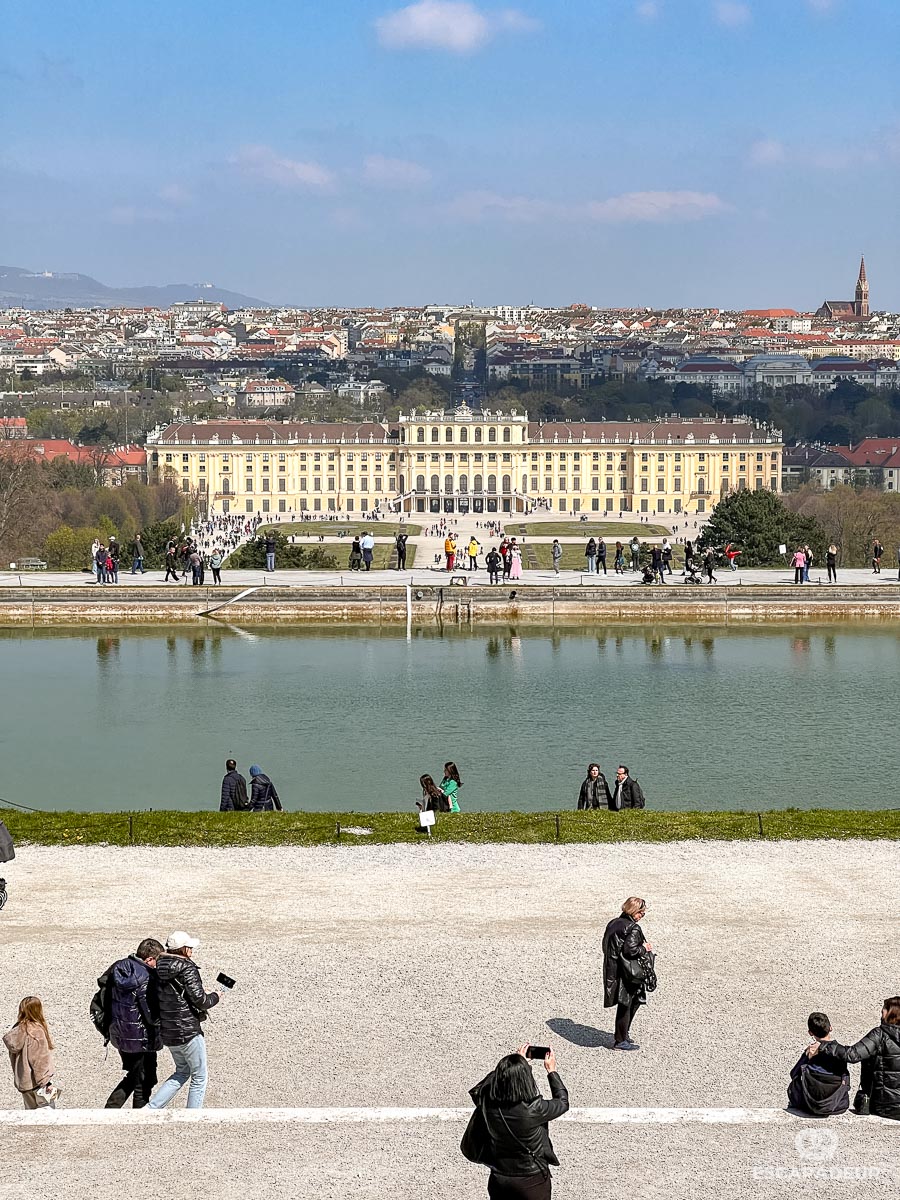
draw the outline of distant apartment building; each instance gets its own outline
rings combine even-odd
[[[284,407],[293,403],[295,396],[294,388],[290,383],[279,379],[250,379],[239,389],[237,397],[239,405],[249,408]]]

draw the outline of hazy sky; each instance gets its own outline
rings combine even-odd
[[[279,303],[499,302],[816,307],[822,299],[851,297],[860,253],[866,253],[873,308],[900,308],[900,3],[888,0],[512,0],[512,6],[463,0],[280,0],[134,4],[101,0],[45,6],[0,0],[3,133],[0,142],[0,262],[27,268],[82,271],[113,285],[209,281]]]

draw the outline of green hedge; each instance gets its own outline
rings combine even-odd
[[[900,811],[790,810],[761,812],[622,812],[467,813],[439,815],[430,840],[457,843],[557,843],[667,842],[685,840],[766,840],[838,838],[900,839]],[[166,810],[129,813],[22,812],[0,808],[0,814],[16,842],[42,845],[131,844],[167,846],[311,845],[419,842],[428,836],[418,831],[416,813],[327,813],[241,814]],[[372,831],[362,836],[344,832],[348,826]]]

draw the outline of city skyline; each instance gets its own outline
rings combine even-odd
[[[900,105],[893,73],[892,4],[874,0],[860,12],[846,0],[653,0],[599,8],[582,0],[503,7],[456,0],[359,0],[343,10],[307,13],[275,0],[262,23],[233,2],[172,13],[178,38],[145,27],[146,17],[100,0],[88,13],[57,13],[49,25],[10,5],[5,12],[6,50],[0,57],[10,120],[3,155],[0,261],[41,270],[84,272],[114,287],[207,281],[278,304],[348,307],[456,302],[635,307],[816,308],[825,296],[844,295],[861,252],[874,270],[872,309],[900,309],[900,248],[893,203],[900,165]],[[831,102],[845,91],[859,103]]]

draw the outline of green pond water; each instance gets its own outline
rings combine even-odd
[[[881,808],[897,805],[900,750],[897,728],[900,634],[885,626],[844,625],[699,630],[689,626],[589,627],[413,631],[365,627],[334,630],[90,630],[0,631],[0,798],[48,809],[215,809],[225,757],[235,756],[243,773],[255,762],[272,776],[288,809],[376,811],[412,809],[423,771],[440,778],[443,761],[455,759],[463,776],[462,807],[481,810],[573,808],[587,762],[597,760],[609,778],[622,761],[641,782],[650,806],[661,809],[824,807]]]

